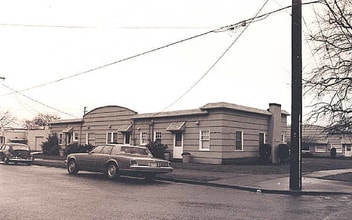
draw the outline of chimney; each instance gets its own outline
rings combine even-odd
[[[281,105],[276,103],[270,103],[269,106],[269,110],[272,114],[269,125],[268,138],[269,143],[271,146],[271,155],[272,163],[278,163],[280,162],[278,152],[278,147],[281,142],[282,129],[281,114]]]

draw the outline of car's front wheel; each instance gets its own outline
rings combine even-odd
[[[106,171],[106,175],[108,178],[109,179],[114,179],[118,177],[119,175],[119,173],[117,165],[114,163],[109,163],[107,166]]]
[[[71,174],[77,174],[78,172],[79,171],[75,160],[72,159],[68,161],[67,170],[68,168],[68,173]]]

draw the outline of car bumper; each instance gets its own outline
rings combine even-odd
[[[127,172],[144,173],[158,174],[169,173],[173,171],[173,168],[171,167],[158,167],[140,166],[132,166],[128,169],[123,171]]]
[[[15,157],[11,157],[10,159],[9,157],[9,162],[24,163],[32,163],[34,161],[33,158],[25,158]]]

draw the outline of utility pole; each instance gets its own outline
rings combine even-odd
[[[302,27],[301,23],[302,13],[302,5],[301,0],[292,0],[292,41],[291,39],[292,47],[292,62],[291,66],[292,70],[292,92],[291,94],[292,98],[291,109],[292,113],[291,120],[291,131],[290,172],[290,184],[289,188],[293,191],[302,191],[302,172],[301,149],[302,123]]]

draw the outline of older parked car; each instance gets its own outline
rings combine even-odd
[[[161,174],[173,171],[173,169],[170,165],[170,162],[165,160],[154,158],[146,146],[121,145],[117,144],[108,144],[104,145],[98,146],[88,153],[74,153],[67,156],[67,168],[69,174],[77,174],[80,170],[104,173],[109,179],[113,179],[122,175],[144,177],[149,180],[153,179],[156,174]]]
[[[17,143],[6,143],[0,147],[0,160],[3,161],[6,165],[12,162],[16,164],[19,163],[27,163],[25,164],[31,165],[34,159],[34,158],[28,145]]]

